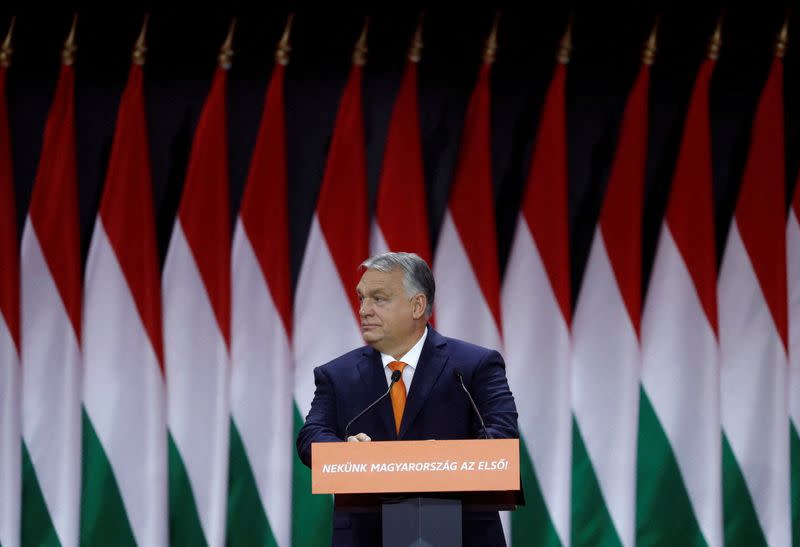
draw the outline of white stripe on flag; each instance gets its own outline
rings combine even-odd
[[[20,540],[21,460],[20,370],[16,344],[12,337],[4,316],[0,312],[0,478],[0,543],[5,547],[16,547]]]
[[[382,231],[376,219],[372,224],[370,236],[370,254],[374,256],[388,251],[390,250]]]
[[[232,251],[232,349],[231,410],[255,478],[257,488],[273,533],[278,545],[289,545],[291,538],[291,504],[293,437],[292,381],[293,369],[288,337],[240,217],[237,222]]]
[[[570,506],[572,431],[570,396],[569,330],[552,288],[550,281],[524,215],[520,214],[506,271],[502,294],[502,305],[505,352],[509,384],[516,397],[520,432],[527,446],[544,500],[562,545],[570,545]]]
[[[704,537],[712,547],[722,545],[721,460],[719,401],[719,359],[716,335],[699,300],[694,283],[668,226],[664,221],[662,228],[642,320],[642,383],[670,443]]]
[[[498,327],[487,303],[455,226],[453,218],[448,208],[445,214],[433,267],[436,284],[435,312],[437,328],[446,336],[451,336],[502,352],[502,343]]]
[[[145,545],[167,545],[167,433],[165,419],[165,389],[157,358],[112,245],[98,215],[87,262],[84,307],[84,405],[114,473],[136,542]]]
[[[182,227],[180,219],[176,219],[163,273],[164,331],[167,390],[167,407],[168,425],[186,468],[205,537],[210,546],[224,545],[226,520],[229,440],[228,376],[228,353],[206,290]]]
[[[719,278],[719,328],[720,332],[722,425],[753,500],[759,522],[769,545],[789,545],[791,541],[789,512],[789,428],[787,406],[787,362],[784,348],[738,229],[738,223],[735,219],[731,225]]]
[[[344,287],[332,258],[316,213],[314,214],[302,266],[295,293],[294,326],[293,345],[296,369],[294,390],[296,403],[303,418],[307,415],[315,391],[313,369],[344,353],[363,345],[363,340],[347,295],[349,291],[355,291],[355,287]]]
[[[79,529],[81,457],[80,351],[76,334],[44,257],[30,217],[27,217],[22,242],[21,267],[23,387],[22,398],[23,436],[30,455],[45,502],[60,542],[65,547],[77,546]]]
[[[575,416],[608,510],[622,544],[627,547],[634,545],[635,535],[635,511],[637,431],[638,421],[640,352],[636,334],[613,271],[599,225],[596,230],[585,272],[573,323],[572,398]]]
[[[790,212],[787,228],[787,256],[789,307],[790,348],[789,391],[789,402],[790,416],[794,423],[796,429],[800,432],[800,224],[793,208]],[[799,187],[796,191],[800,191]]]

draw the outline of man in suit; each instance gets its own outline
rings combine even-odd
[[[499,352],[440,335],[428,325],[434,301],[435,285],[432,273],[426,262],[414,253],[389,253],[374,256],[361,264],[364,273],[356,289],[361,303],[360,316],[362,337],[367,344],[314,369],[316,389],[309,413],[297,439],[298,455],[311,468],[311,444],[315,442],[342,442],[348,422],[388,390],[394,370],[401,370],[401,380],[392,385],[391,398],[386,398],[350,426],[359,433],[347,437],[348,442],[439,439],[467,439],[484,437],[484,431],[456,375],[459,370],[483,418],[490,438],[518,438],[516,406],[506,378],[504,362]],[[381,513],[365,514],[334,512],[333,545],[375,546],[381,543]],[[463,516],[462,533],[464,545],[486,546],[505,545],[498,512],[465,512]]]

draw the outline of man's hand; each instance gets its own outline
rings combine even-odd
[[[347,439],[347,442],[367,442],[372,441],[370,437],[364,433],[359,433],[353,436],[349,436]]]

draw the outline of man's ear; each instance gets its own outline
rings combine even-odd
[[[425,315],[425,311],[427,307],[427,299],[425,295],[421,293],[419,293],[413,297],[412,314],[413,319],[417,320],[421,318]]]

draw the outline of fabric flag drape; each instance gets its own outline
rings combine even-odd
[[[722,544],[720,415],[719,410],[719,357],[717,336],[716,263],[712,186],[711,141],[709,110],[709,88],[715,61],[707,58],[700,67],[689,104],[665,219],[662,224],[642,320],[642,389],[641,393],[637,477],[637,540],[638,544],[687,543],[717,546]]]
[[[226,109],[226,68],[220,65],[216,72],[195,132],[182,196],[163,271],[164,342],[167,388],[167,416],[169,431],[169,481],[170,543],[184,545],[207,544],[215,547],[225,542],[230,417],[228,404],[230,308],[230,237]]]
[[[293,349],[295,361],[294,413],[295,435],[299,430],[310,408],[314,392],[313,369],[346,352],[362,345],[358,316],[359,305],[355,290],[360,276],[358,265],[367,258],[369,243],[369,228],[367,212],[367,192],[362,103],[362,84],[366,34],[364,31],[357,45],[353,64],[339,105],[321,188],[311,226],[295,293],[293,331]],[[311,473],[294,455],[292,543],[296,545],[330,545],[332,498],[325,496],[311,496]]]
[[[650,66],[643,63],[628,98],[620,128],[620,133],[598,225],[595,231],[573,320],[572,399],[574,417],[571,538],[574,544],[620,544],[628,547],[634,545],[636,454],[640,359],[639,332],[641,297],[641,234],[647,139],[648,99]]]
[[[502,350],[501,330],[499,272],[491,163],[490,78],[496,45],[497,20],[491,31],[477,81],[469,102],[461,138],[458,158],[448,203],[440,232],[433,268],[437,291],[434,307],[437,326],[444,334],[497,350]],[[509,515],[501,512],[505,534],[509,536]]]
[[[519,508],[512,514],[512,536],[514,545],[570,545],[571,423],[569,357],[570,288],[567,195],[568,186],[565,88],[567,59],[557,64],[545,99],[521,211],[518,218],[502,290],[502,300],[505,352],[510,387],[516,395],[521,442],[522,479],[527,505]]]
[[[53,102],[47,119],[38,169],[23,233],[21,252],[22,368],[23,489],[22,498],[22,543],[26,545],[53,544],[57,542],[66,547],[77,546],[79,533],[81,458],[81,365],[80,344],[81,310],[81,264],[79,231],[74,110],[74,70],[71,58],[61,67]]]
[[[796,186],[787,224],[787,257],[789,317],[789,354],[790,360],[789,381],[790,438],[792,517],[792,545],[800,545],[800,186]]]
[[[161,299],[149,154],[143,88],[143,66],[135,63],[130,70],[127,86],[122,96],[100,209],[96,220],[85,272],[83,339],[84,373],[83,470],[81,543],[94,545],[167,545],[167,438],[163,363]]]
[[[7,67],[0,59],[0,476],[4,478],[0,482],[0,544],[9,547],[19,546],[20,531],[21,465],[20,367],[19,358],[20,336],[19,271],[19,258],[10,139],[5,88]]]
[[[789,437],[787,371],[787,296],[785,234],[783,87],[782,59],[775,56],[753,120],[750,147],[734,217],[729,230],[718,283],[720,352],[721,356],[721,416],[723,428],[723,473],[724,533],[726,543],[784,545],[790,544],[789,499]]]
[[[430,265],[431,257],[428,226],[428,216],[418,106],[418,65],[421,48],[421,33],[419,28],[411,47],[400,87],[391,117],[378,192],[376,215],[371,232],[371,253],[376,254],[390,250],[416,253]]]
[[[232,261],[231,407],[230,473],[227,540],[229,545],[291,545],[291,472],[293,448],[293,408],[292,393],[293,371],[290,345],[291,325],[291,285],[289,251],[285,120],[284,99],[285,64],[278,58],[266,93],[262,118],[233,240]]]

